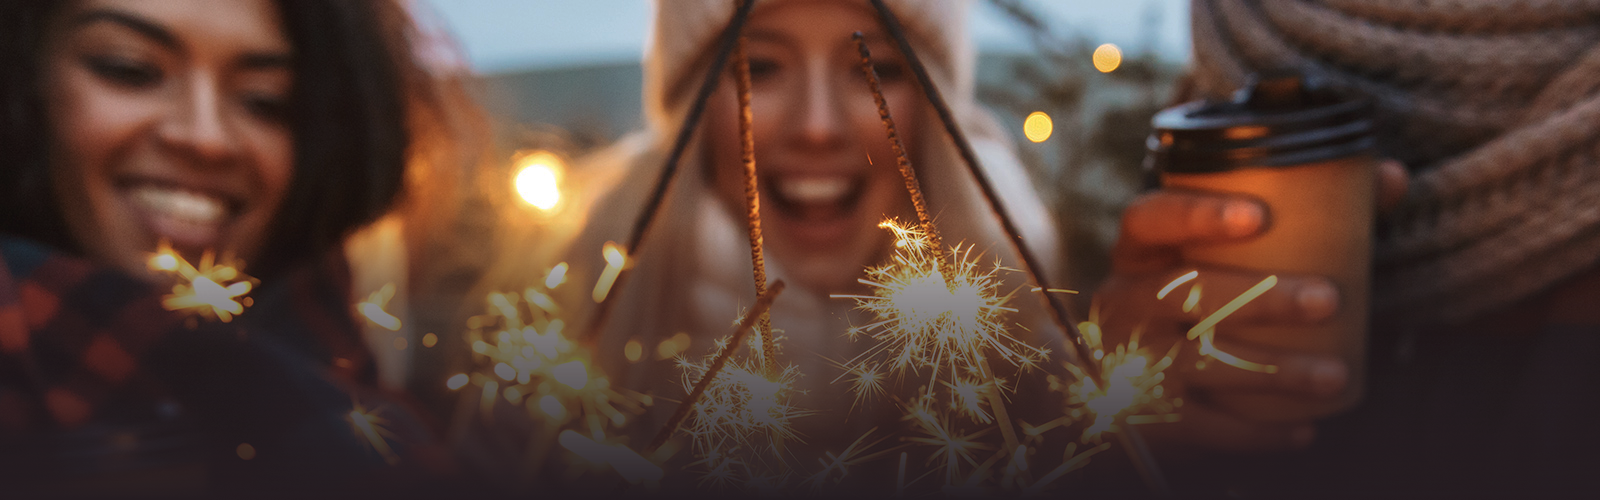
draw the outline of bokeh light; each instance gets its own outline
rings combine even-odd
[[[1024,135],[1031,141],[1036,143],[1043,142],[1051,137],[1053,130],[1053,122],[1049,115],[1041,111],[1036,111],[1026,116],[1023,126]]]
[[[1122,61],[1122,52],[1115,44],[1109,43],[1098,46],[1092,56],[1094,66],[1102,73],[1108,73],[1113,71],[1119,67]]]
[[[517,160],[518,171],[514,183],[516,191],[524,201],[537,208],[548,211],[556,207],[561,199],[560,176],[565,164],[557,155],[543,151],[537,151],[520,156]]]

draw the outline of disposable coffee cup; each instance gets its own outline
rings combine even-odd
[[[1269,211],[1264,232],[1253,238],[1185,249],[1182,257],[1200,267],[1244,269],[1269,274],[1325,276],[1339,291],[1339,309],[1332,317],[1313,325],[1278,326],[1218,325],[1217,336],[1277,351],[1334,355],[1346,361],[1350,371],[1346,391],[1334,399],[1314,399],[1270,392],[1211,395],[1214,402],[1251,419],[1266,422],[1286,422],[1326,416],[1348,408],[1360,400],[1364,379],[1370,285],[1376,166],[1371,102],[1326,90],[1309,88],[1298,74],[1283,73],[1254,79],[1231,100],[1192,102],[1164,110],[1153,118],[1154,133],[1148,140],[1147,166],[1157,172],[1164,188],[1240,195],[1260,201]]]

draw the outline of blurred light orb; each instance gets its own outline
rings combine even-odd
[[[514,181],[515,189],[524,201],[542,210],[551,210],[561,201],[559,177],[564,162],[558,157],[548,152],[539,151],[520,157],[517,162],[519,169]]]
[[[1093,63],[1097,70],[1103,73],[1108,73],[1113,71],[1119,67],[1122,61],[1122,52],[1115,44],[1107,43],[1097,47],[1092,56]]]
[[[1049,115],[1041,111],[1036,111],[1026,116],[1023,126],[1024,135],[1031,141],[1035,143],[1043,142],[1051,137],[1053,130],[1053,122]]]

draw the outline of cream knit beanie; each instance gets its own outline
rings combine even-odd
[[[654,22],[644,57],[644,111],[647,127],[658,134],[675,134],[711,59],[712,46],[732,15],[739,0],[652,0]],[[906,28],[913,44],[935,83],[949,102],[957,116],[964,116],[974,94],[975,51],[967,34],[966,18],[970,0],[886,0],[888,4]],[[819,0],[756,0],[755,13],[781,2]],[[859,4],[864,9],[875,12],[867,0],[837,0]]]

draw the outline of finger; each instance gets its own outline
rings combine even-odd
[[[1218,337],[1213,344],[1216,349],[1250,362],[1275,367],[1272,373],[1243,369],[1214,360],[1205,360],[1184,366],[1181,374],[1185,385],[1206,390],[1218,390],[1274,393],[1309,399],[1331,398],[1340,394],[1346,389],[1349,377],[1347,365],[1338,356],[1304,353],[1297,353],[1248,345]]]
[[[1140,429],[1144,436],[1157,446],[1179,452],[1198,451],[1236,453],[1271,453],[1302,449],[1310,445],[1315,439],[1315,427],[1310,422],[1282,424],[1263,424],[1246,421],[1202,404],[1186,404],[1180,409],[1178,422],[1141,425]]]
[[[1338,311],[1340,299],[1338,289],[1328,280],[1319,276],[1269,275],[1248,271],[1211,268],[1179,270],[1136,277],[1124,277],[1108,281],[1096,294],[1095,301],[1103,320],[1141,320],[1153,318],[1172,318],[1196,322],[1221,311],[1260,285],[1270,276],[1276,276],[1276,284],[1233,310],[1218,325],[1309,325],[1324,321]]]
[[[1378,212],[1383,213],[1398,207],[1404,198],[1408,187],[1409,173],[1401,162],[1394,160],[1385,160],[1379,163],[1376,179],[1378,184],[1376,187]]]
[[[1136,199],[1123,213],[1120,239],[1137,246],[1166,246],[1234,239],[1257,235],[1265,226],[1268,215],[1266,207],[1257,200],[1239,196],[1169,189],[1151,192]]]

